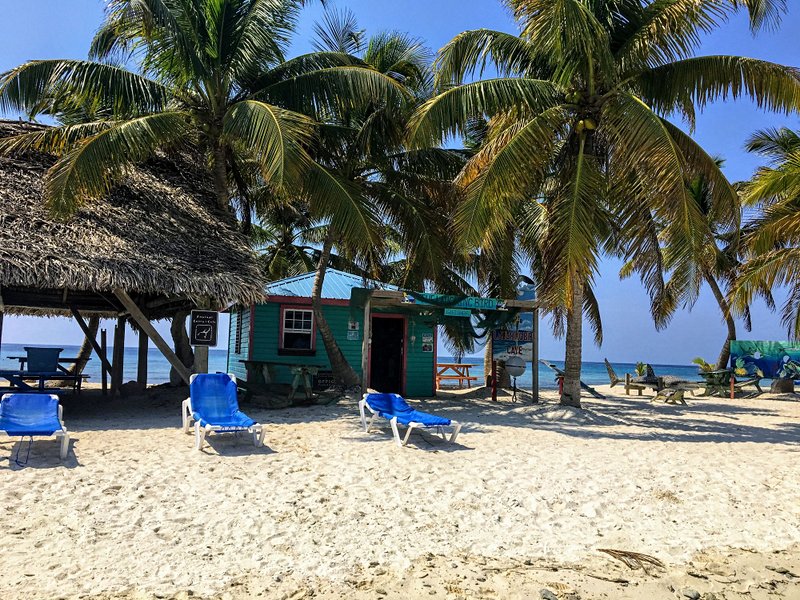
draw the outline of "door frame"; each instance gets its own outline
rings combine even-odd
[[[371,368],[372,350],[373,346],[372,341],[374,330],[372,326],[372,321],[377,318],[380,319],[401,319],[403,322],[403,350],[402,363],[401,386],[401,395],[405,396],[406,391],[407,369],[408,343],[408,316],[400,313],[371,313],[370,318],[370,339],[367,366],[368,368],[367,386],[371,388],[371,379],[372,375]]]

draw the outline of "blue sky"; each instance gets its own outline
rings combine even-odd
[[[691,312],[680,312],[665,331],[656,332],[649,315],[648,299],[638,280],[618,281],[618,262],[605,260],[596,286],[605,328],[605,342],[600,350],[587,340],[584,349],[585,360],[600,360],[605,356],[618,361],[644,360],[657,363],[686,363],[698,355],[711,359],[715,358],[725,334],[717,308],[707,289]],[[103,2],[99,0],[30,0],[4,12],[4,32],[0,39],[0,72],[28,60],[44,58],[84,58],[92,35],[102,19]],[[462,30],[483,27],[514,32],[514,24],[499,1],[489,0],[346,0],[339,0],[337,8],[348,7],[356,14],[362,27],[371,32],[389,29],[407,32],[424,39],[433,50],[438,49]],[[695,137],[708,151],[726,158],[725,171],[732,182],[748,178],[760,162],[743,150],[743,142],[754,130],[769,126],[798,126],[797,117],[763,113],[747,101],[717,103],[699,116]],[[737,17],[705,38],[700,54],[737,54],[788,64],[797,64],[797,41],[800,37],[800,7],[792,6],[779,31],[750,35],[745,16]],[[80,343],[81,335],[74,322],[64,319],[39,320],[6,317],[4,341],[52,344]],[[753,310],[753,333],[747,334],[740,325],[740,339],[785,339],[785,333],[777,316],[758,303]],[[309,51],[312,26],[322,9],[315,5],[305,9],[292,54]],[[543,322],[541,341],[541,356],[557,359],[563,356],[563,342],[554,340]],[[129,337],[129,344],[135,344],[135,338]]]

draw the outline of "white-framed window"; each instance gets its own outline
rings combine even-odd
[[[309,309],[288,307],[282,310],[282,323],[280,345],[281,350],[294,351],[313,351],[315,346],[315,334],[313,310]]]

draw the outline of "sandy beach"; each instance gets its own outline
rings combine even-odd
[[[27,467],[18,467],[11,458],[18,441],[0,438],[0,525],[5,542],[0,561],[0,599],[39,598],[218,598],[222,599],[377,598],[800,598],[800,403],[786,399],[725,400],[687,397],[688,407],[649,403],[649,397],[610,396],[606,401],[585,398],[585,412],[556,407],[552,392],[543,405],[486,401],[483,390],[448,394],[415,405],[469,423],[453,447],[428,434],[414,435],[407,449],[396,448],[386,427],[367,434],[360,431],[356,402],[273,411],[244,408],[268,427],[265,449],[255,449],[245,438],[217,437],[201,452],[194,451],[191,437],[180,432],[179,392],[156,387],[140,398],[66,405],[65,422],[74,439],[67,462],[60,462],[55,441],[35,440]],[[633,569],[600,549],[640,552],[661,562]]]

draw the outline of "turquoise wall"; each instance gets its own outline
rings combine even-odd
[[[282,305],[274,303],[256,305],[252,360],[258,360],[290,363],[295,362],[323,367],[329,369],[329,363],[322,339],[318,331],[316,335],[316,353],[312,356],[304,356],[284,355],[279,353],[280,311]],[[350,309],[346,306],[324,306],[323,310],[329,325],[337,339],[339,346],[348,362],[360,376],[361,372],[361,339],[354,341],[347,340],[347,330],[350,317]],[[274,382],[290,384],[293,378],[286,367],[276,366],[274,370]],[[363,331],[363,316],[359,320],[359,332]]]
[[[280,311],[282,304],[268,303],[255,306],[255,330],[253,334],[251,359],[256,360],[291,363],[296,362],[319,366],[328,371],[330,367],[322,339],[318,331],[316,335],[316,352],[312,357],[279,354]],[[433,335],[435,326],[416,315],[408,315],[406,338],[407,348],[405,394],[410,397],[429,397],[434,395],[434,353],[421,353],[423,335]],[[346,359],[360,377],[363,327],[363,312],[355,319],[359,325],[359,340],[347,340],[347,334],[351,313],[349,306],[326,305],[323,309],[328,322]],[[245,378],[245,368],[238,360],[247,357],[250,323],[250,314],[246,311],[243,316],[243,333],[242,354],[233,354],[237,315],[231,314],[231,322],[229,370],[239,377]],[[275,366],[272,370],[275,383],[291,384],[293,377],[287,367]],[[416,338],[412,344],[412,335]]]
[[[406,346],[407,350],[406,365],[406,395],[410,397],[430,397],[435,396],[434,353],[421,353],[423,335],[433,335],[435,327],[425,323],[425,319],[416,315],[409,315],[408,320]],[[415,336],[415,342],[411,341],[411,336]]]
[[[246,380],[246,369],[244,364],[240,360],[248,358],[249,346],[250,320],[250,308],[240,310],[231,311],[230,319],[228,353],[228,373],[232,373],[239,379]],[[239,318],[242,320],[241,349],[240,353],[235,353],[235,340]]]

